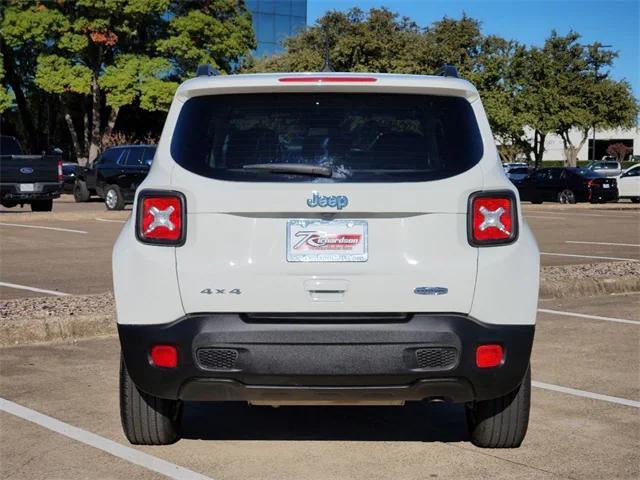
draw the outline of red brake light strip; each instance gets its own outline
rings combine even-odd
[[[370,83],[377,82],[378,79],[374,77],[346,76],[296,76],[292,77],[282,77],[278,79],[279,82],[288,83]]]

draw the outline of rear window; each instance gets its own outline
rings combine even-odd
[[[138,147],[136,148],[130,148],[129,153],[126,160],[125,165],[130,166],[138,166],[142,164],[142,161],[144,150],[143,148]]]
[[[18,141],[14,137],[4,136],[0,136],[0,155],[22,155],[22,150],[20,145]]]
[[[126,152],[126,149],[122,148],[111,148],[104,151],[100,158],[99,162],[106,165],[109,164],[114,164],[118,162],[122,156],[123,152]]]
[[[156,148],[154,147],[147,147],[144,149],[143,162],[144,163],[149,165],[152,163],[155,153]]]
[[[176,162],[191,172],[215,179],[243,181],[354,182],[402,182],[436,180],[460,174],[477,164],[483,153],[482,140],[471,105],[464,99],[456,97],[385,94],[330,94],[300,93],[296,94],[249,94],[206,96],[192,98],[182,107],[172,139],[171,153]],[[316,165],[331,168],[332,176],[328,178],[309,175],[260,171],[243,168],[248,165],[272,163]]]

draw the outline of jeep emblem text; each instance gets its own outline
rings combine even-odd
[[[307,205],[312,208],[315,207],[327,207],[336,208],[340,210],[346,207],[349,204],[348,197],[340,195],[338,196],[324,196],[320,195],[316,192],[313,192],[313,196],[309,199],[307,199]]]

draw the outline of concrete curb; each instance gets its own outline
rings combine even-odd
[[[56,316],[48,318],[23,318],[16,320],[3,319],[0,323],[0,347],[28,344],[75,341],[84,338],[117,334],[115,314],[102,313],[98,315]],[[562,298],[602,295],[617,293],[640,292],[640,277],[628,275],[615,278],[596,279],[586,278],[566,281],[558,280],[541,280],[539,295],[542,299]]]
[[[73,316],[58,318],[39,318],[27,320],[9,321],[0,322],[0,347],[26,344],[59,342],[66,342],[84,338],[116,334],[116,319],[109,315],[98,315],[96,316]]]
[[[616,278],[612,278],[598,279],[588,278],[565,281],[548,281],[542,280],[540,284],[539,295],[542,299],[590,296],[607,294],[635,292],[640,291],[640,277],[632,276],[623,276]]]

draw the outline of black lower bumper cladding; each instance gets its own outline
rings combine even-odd
[[[201,401],[301,401],[416,400],[440,398],[461,402],[494,398],[507,394],[519,385],[528,367],[534,333],[534,325],[489,325],[461,314],[366,314],[355,316],[326,314],[320,317],[303,314],[192,314],[166,325],[118,325],[124,360],[132,379],[141,390],[161,398]],[[504,351],[504,363],[496,368],[480,369],[475,364],[476,347],[482,344],[500,344]],[[149,353],[155,344],[174,345],[178,352],[178,367],[173,369],[152,366]]]

